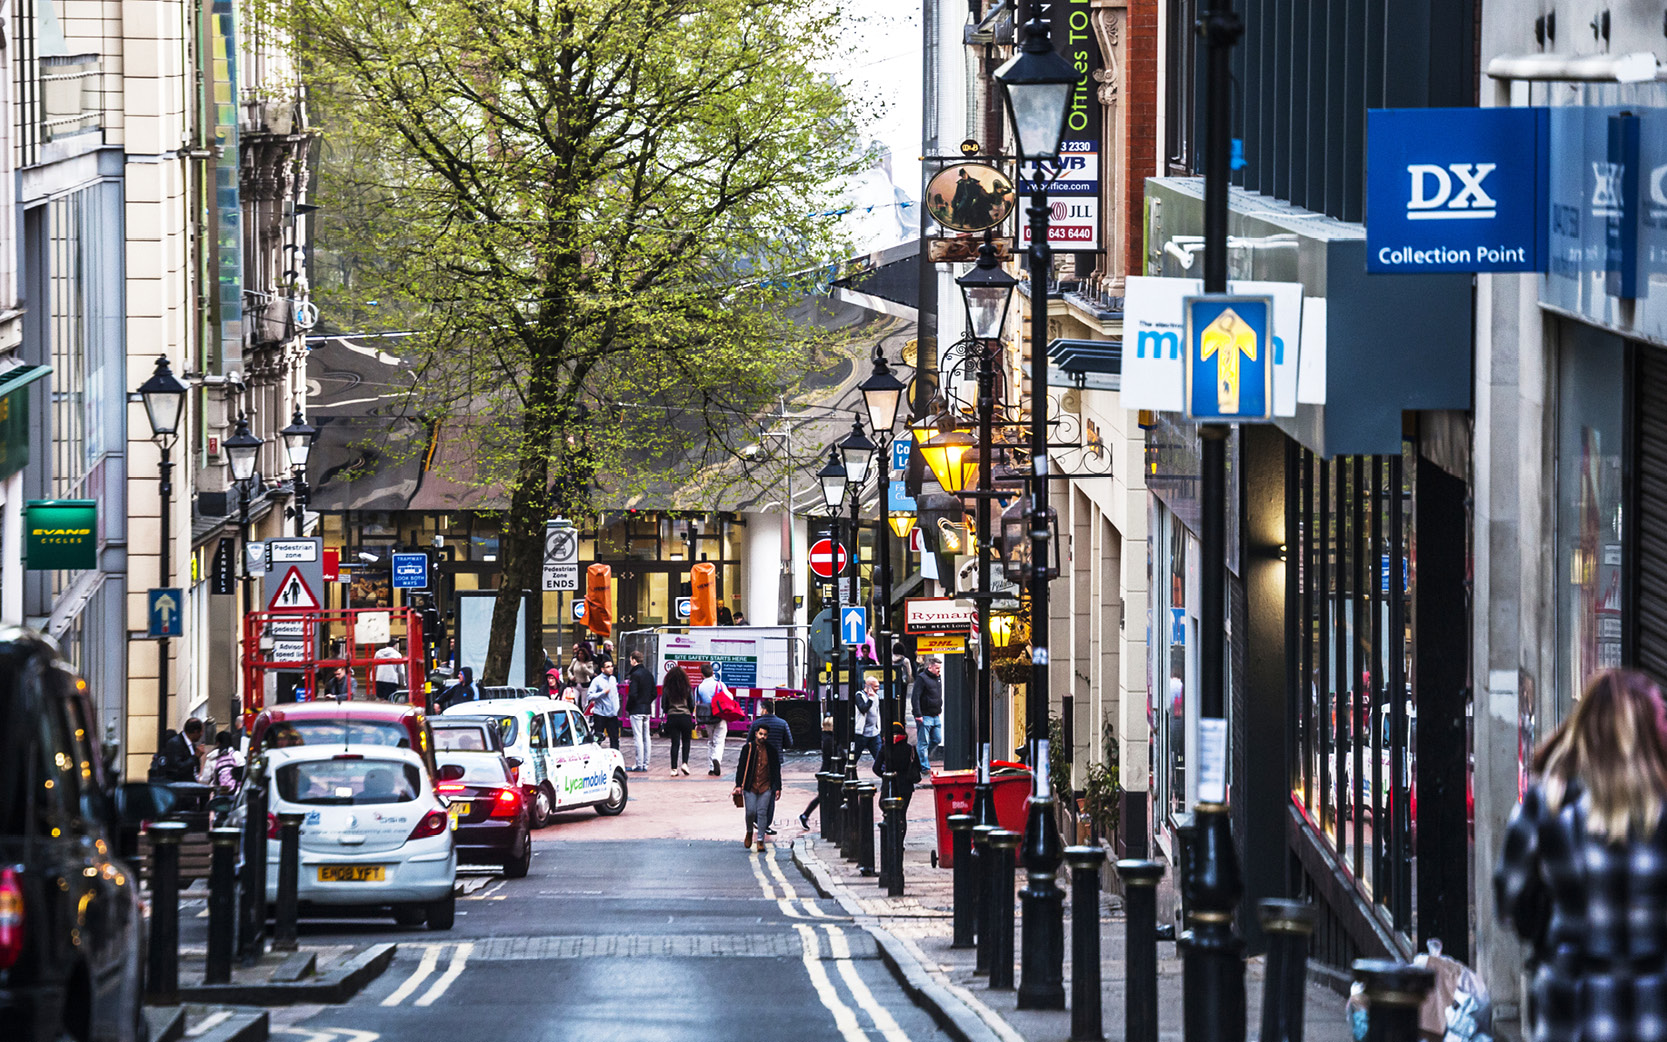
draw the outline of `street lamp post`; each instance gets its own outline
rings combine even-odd
[[[1049,538],[1047,426],[1048,376],[1046,351],[1048,286],[1053,258],[1048,239],[1049,212],[1042,164],[1057,161],[1071,95],[1078,78],[1071,64],[1053,50],[1047,23],[1035,17],[1026,24],[1023,48],[994,74],[1006,102],[1020,160],[1032,165],[1029,260],[1031,295],[1031,536],[1032,670],[1027,710],[1029,758],[1033,780],[1022,853],[1028,881],[1023,892],[1023,949],[1017,1003],[1020,1009],[1063,1009],[1065,1002],[1063,982],[1063,895],[1054,879],[1063,858],[1049,778],[1048,602]]]
[[[840,618],[842,608],[839,584],[841,539],[839,517],[848,480],[847,472],[836,448],[830,448],[828,463],[817,473],[828,516],[832,563],[831,570],[834,592],[830,620],[832,635],[830,654],[829,713],[835,720],[835,752],[830,772],[840,776],[839,787],[832,788],[833,806],[822,805],[821,811],[825,821],[831,812],[839,825],[834,835],[843,836],[843,786],[851,723],[848,707],[835,712],[834,707],[838,702],[838,666],[842,656],[841,647]]]
[[[241,575],[246,581],[249,577],[247,545],[249,541],[249,501],[253,485],[253,479],[258,453],[264,444],[264,440],[252,434],[246,417],[240,416],[235,433],[225,440],[223,447],[228,457],[233,479],[238,485],[239,493],[240,555],[243,560]]]
[[[188,388],[174,376],[166,356],[157,359],[155,371],[138,389],[160,456],[158,467],[160,506],[159,586],[167,587],[171,577],[171,523],[172,473],[171,448],[178,431]],[[167,728],[170,640],[163,636],[158,643],[157,750],[162,748]]]
[[[293,474],[295,505],[295,533],[298,538],[304,535],[304,517],[309,491],[306,481],[306,468],[312,445],[318,433],[317,429],[307,424],[299,408],[293,412],[291,424],[280,431]]]
[[[857,603],[860,590],[860,562],[861,558],[859,508],[862,487],[867,478],[875,446],[863,432],[860,418],[853,416],[851,432],[836,444],[848,477],[847,490],[849,505],[849,528],[851,539],[850,561],[852,572],[853,606]],[[850,706],[856,706],[860,663],[858,647],[852,644],[847,682],[848,702]],[[847,779],[856,782],[859,755],[855,747],[856,727],[852,720],[852,745],[847,766]],[[835,627],[842,625],[836,616]]]
[[[860,386],[871,426],[877,439],[879,511],[882,519],[876,528],[877,575],[873,635],[882,666],[883,705],[890,707],[883,712],[882,749],[890,748],[892,727],[903,722],[901,699],[894,689],[894,670],[890,651],[892,622],[891,612],[892,584],[889,513],[890,454],[897,414],[905,387],[893,374],[880,348],[876,346],[873,357],[873,372]],[[901,836],[897,813],[888,812],[884,815],[881,882],[895,896],[901,894],[903,879]],[[882,800],[896,796],[894,774],[887,755],[882,766]]]

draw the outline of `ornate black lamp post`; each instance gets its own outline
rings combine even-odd
[[[829,704],[826,711],[834,717],[836,750],[831,767],[843,784],[847,751],[851,743],[851,716],[848,706],[836,713],[834,706],[839,703],[837,675],[841,654],[840,616],[842,608],[839,587],[839,553],[841,545],[839,514],[843,504],[848,475],[836,448],[830,447],[828,461],[817,474],[829,520],[829,537],[832,548],[833,601],[830,616],[832,635],[830,654],[831,676],[828,688]],[[832,806],[824,805],[821,812],[825,821],[831,813],[834,821],[841,821],[842,791],[834,788]]]
[[[154,372],[138,389],[160,457],[158,466],[160,507],[159,587],[168,587],[171,581],[171,521],[172,475],[171,447],[178,433],[188,388],[176,378],[166,357],[157,360]],[[158,696],[156,749],[161,750],[167,731],[170,640],[163,636],[158,643]]]
[[[1032,672],[1028,695],[1029,760],[1034,776],[1023,849],[1028,884],[1023,892],[1023,937],[1021,975],[1017,998],[1019,1008],[1059,1009],[1064,1007],[1062,894],[1054,879],[1064,854],[1055,816],[1049,775],[1048,598],[1049,527],[1047,430],[1048,372],[1045,352],[1048,290],[1053,256],[1048,241],[1049,212],[1042,167],[1045,162],[1057,161],[1071,94],[1078,78],[1070,62],[1054,51],[1046,21],[1034,18],[1026,24],[1023,48],[994,74],[1006,103],[1020,160],[1031,164],[1029,269],[1031,293],[1031,536]]]
[[[243,560],[241,574],[244,579],[249,578],[247,545],[249,540],[249,504],[258,454],[264,444],[264,440],[252,434],[246,417],[240,417],[234,434],[225,440],[223,446],[229,460],[233,480],[238,483],[239,495],[240,553]]]
[[[295,533],[297,537],[304,535],[304,516],[308,498],[308,488],[305,475],[312,444],[318,433],[317,429],[307,424],[300,410],[296,409],[293,414],[291,424],[279,432],[282,439],[293,473],[295,496]]]

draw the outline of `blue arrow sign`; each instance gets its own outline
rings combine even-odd
[[[844,610],[841,616],[841,631],[842,641],[849,645],[859,645],[866,642],[867,630],[867,608],[852,607]]]
[[[692,598],[686,597],[681,597],[676,600],[676,614],[679,619],[688,619],[692,614]]]
[[[148,625],[148,636],[153,638],[180,637],[183,633],[183,597],[181,588],[151,588],[147,593]]]

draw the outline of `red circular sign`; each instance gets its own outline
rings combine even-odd
[[[824,538],[812,545],[809,554],[809,563],[811,571],[820,578],[831,579],[836,571],[833,561],[835,547],[830,539]],[[838,563],[837,571],[841,573],[846,570],[848,559],[846,548],[841,544],[837,549]]]

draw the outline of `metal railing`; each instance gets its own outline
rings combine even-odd
[[[96,54],[42,57],[39,61],[40,106],[39,113],[40,140],[50,141],[100,128],[102,124],[102,102],[99,77],[101,72],[100,59]]]

